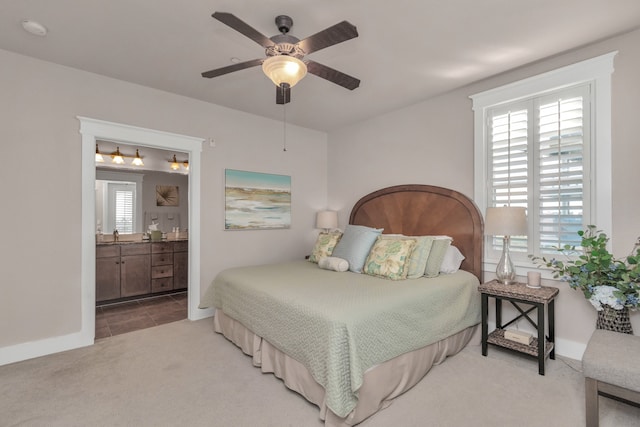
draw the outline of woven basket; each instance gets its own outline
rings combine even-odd
[[[598,314],[596,328],[600,329],[613,331],[628,334],[633,334],[632,326],[630,320],[629,313],[629,309],[625,307],[619,310],[614,309],[610,306],[604,305],[602,310],[597,312]]]

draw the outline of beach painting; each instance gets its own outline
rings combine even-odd
[[[291,176],[228,169],[225,169],[225,230],[283,229],[291,227]]]

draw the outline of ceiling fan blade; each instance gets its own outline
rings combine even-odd
[[[211,16],[230,27],[254,41],[265,48],[276,45],[275,43],[267,37],[232,14],[223,12],[215,12]]]
[[[305,61],[308,72],[317,76],[325,79],[350,90],[356,89],[360,84],[360,80],[324,65],[318,63],[313,61]]]
[[[259,58],[261,59],[256,59],[216,69],[205,72],[202,73],[202,77],[209,78],[215,77],[236,71],[256,66],[261,65],[264,60],[263,58]]]
[[[276,104],[285,104],[290,102],[291,100],[291,89],[289,85],[284,83],[279,87],[276,87]]]
[[[357,28],[345,20],[335,25],[308,37],[298,42],[297,45],[299,47],[307,54],[314,52],[339,43],[349,40],[358,36]]]

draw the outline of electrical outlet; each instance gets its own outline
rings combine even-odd
[[[216,147],[216,143],[214,139],[213,138],[209,138],[209,144],[211,148],[215,148]]]

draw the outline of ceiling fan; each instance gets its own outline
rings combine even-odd
[[[275,22],[280,34],[268,38],[232,14],[223,12],[216,12],[211,16],[249,38],[265,48],[266,58],[260,58],[208,71],[201,74],[206,78],[211,78],[248,68],[261,65],[264,72],[276,85],[276,104],[285,104],[290,102],[291,88],[309,72],[350,90],[356,89],[360,85],[360,80],[324,65],[311,60],[303,59],[306,55],[336,44],[349,40],[358,36],[357,28],[348,22],[343,21],[302,40],[288,34],[294,22],[289,16],[280,15],[275,18]]]

